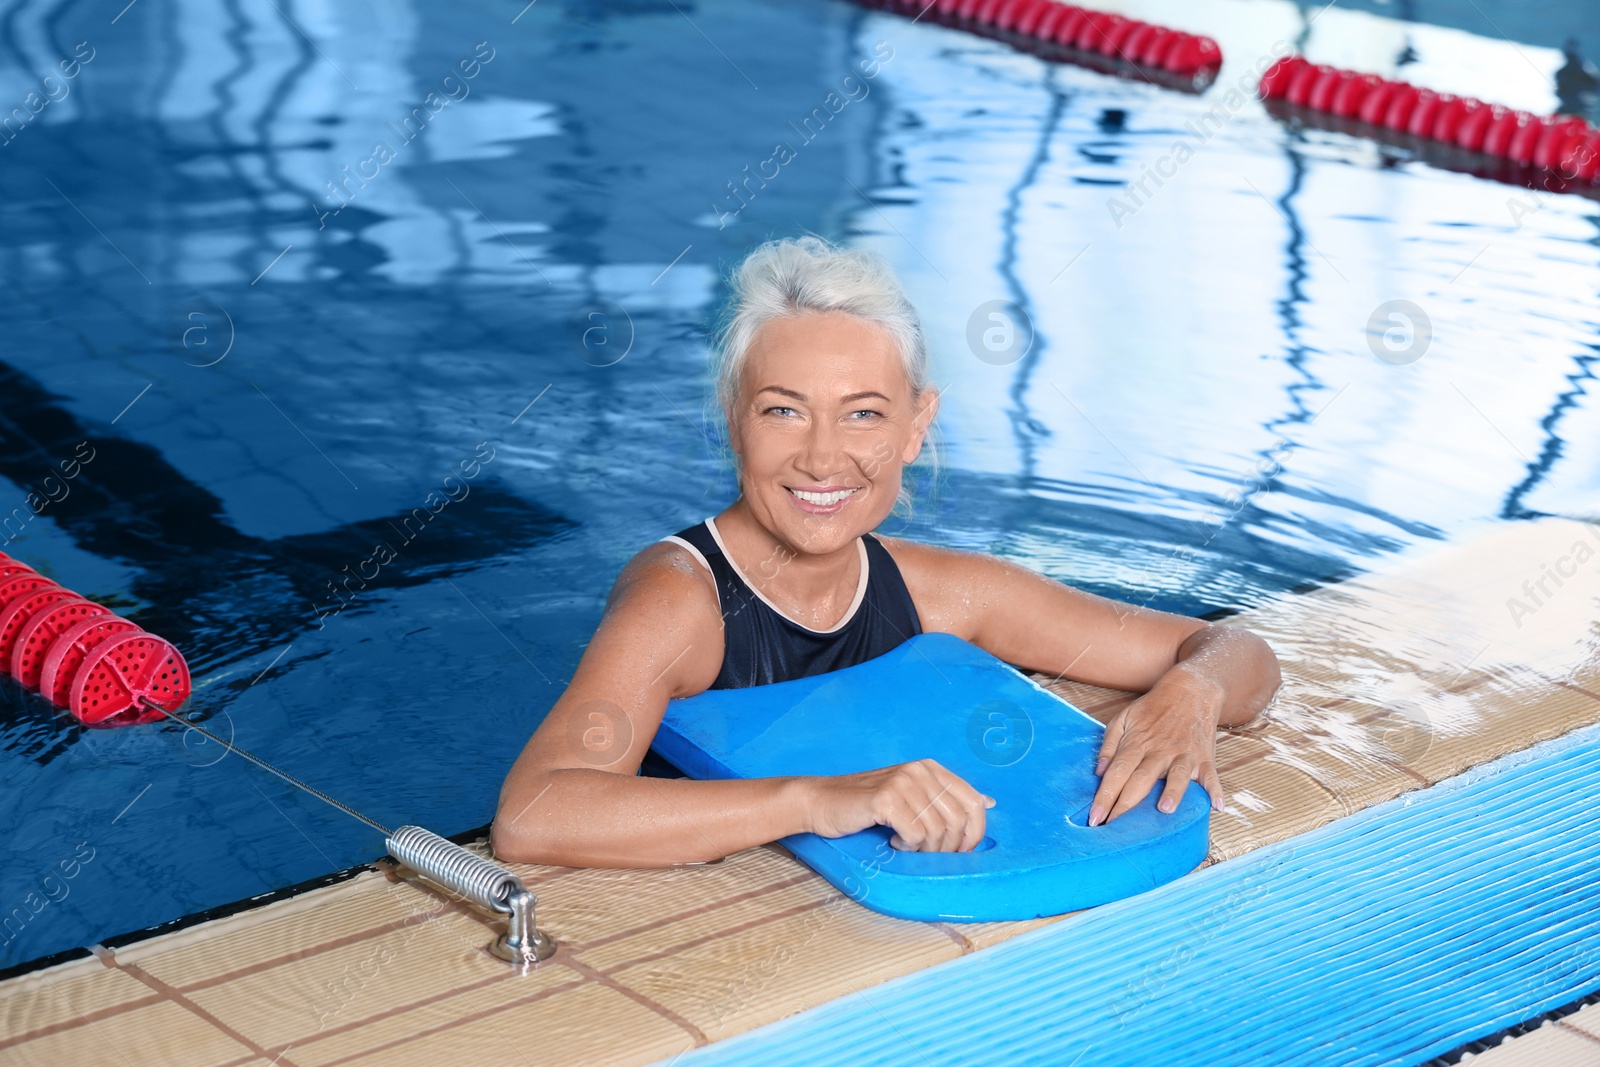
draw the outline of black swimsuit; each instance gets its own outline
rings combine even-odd
[[[727,555],[712,519],[664,539],[682,545],[698,557],[715,579],[724,623],[725,653],[713,689],[739,688],[807,677],[852,666],[884,654],[922,631],[917,611],[894,560],[880,542],[869,533],[860,539],[861,568],[855,600],[841,621],[828,631],[811,630],[786,617],[747,583]]]

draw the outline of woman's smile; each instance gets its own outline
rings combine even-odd
[[[864,487],[836,485],[785,486],[799,508],[806,513],[814,515],[829,515],[839,513]]]

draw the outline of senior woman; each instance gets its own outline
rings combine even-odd
[[[502,789],[491,845],[501,859],[571,866],[643,867],[706,861],[801,831],[834,838],[883,824],[897,849],[965,852],[983,839],[988,798],[931,759],[836,776],[704,781],[639,776],[638,771],[671,698],[808,676],[861,663],[924,631],[950,632],[1021,668],[1143,694],[1110,719],[1095,772],[1102,777],[1088,817],[1092,826],[1120,816],[1165,779],[1157,808],[1172,812],[1192,779],[1202,784],[1219,810],[1225,802],[1213,755],[1216,729],[1252,719],[1281,684],[1276,658],[1264,640],[1246,631],[1096,597],[994,557],[872,535],[902,495],[902,469],[918,457],[938,408],[919,319],[890,271],[875,257],[808,238],[766,243],[748,256],[733,276],[730,314],[719,339],[717,387],[739,473],[740,497],[712,519],[649,546],[625,565],[572,680],[516,761]]]

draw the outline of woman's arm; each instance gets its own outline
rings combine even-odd
[[[669,544],[650,547],[633,559],[617,580],[602,620],[569,685],[526,746],[505,780],[490,840],[495,854],[504,860],[572,866],[643,867],[709,860],[805,830],[836,837],[880,823],[895,828],[897,846],[925,850],[968,850],[984,836],[984,797],[930,760],[834,778],[803,777],[718,781],[649,778],[636,775],[671,698],[699,693],[713,683],[723,656],[722,621],[712,580],[685,550]]]
[[[530,739],[505,780],[490,840],[495,853],[505,860],[576,866],[650,866],[712,859],[804,829],[804,819],[792,779],[703,783],[642,777],[636,775],[670,698],[702,691],[714,680],[722,653],[721,623],[714,597],[689,554],[671,545],[656,545],[639,554],[617,578],[602,620],[567,688]]]
[[[1215,728],[1250,721],[1270,700],[1282,682],[1276,658],[1265,641],[1245,630],[1123,603],[1085,592],[994,557],[884,539],[902,572],[926,630],[953,633],[1018,666],[1100,686],[1144,693],[1110,719],[1096,772],[1103,776],[1090,813],[1090,825],[1116,817],[1142,800],[1159,778],[1168,780],[1159,803],[1163,810],[1174,810],[1190,780],[1200,780],[1219,809],[1226,803],[1214,762]]]

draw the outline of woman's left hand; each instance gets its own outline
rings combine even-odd
[[[1143,800],[1159,779],[1167,779],[1157,809],[1169,813],[1175,810],[1191,780],[1198,780],[1210,795],[1214,809],[1223,810],[1225,799],[1215,765],[1215,739],[1223,704],[1222,688],[1198,679],[1168,677],[1109,719],[1095,772],[1102,777],[1092,803],[1088,824],[1094,826],[1114,819]]]

